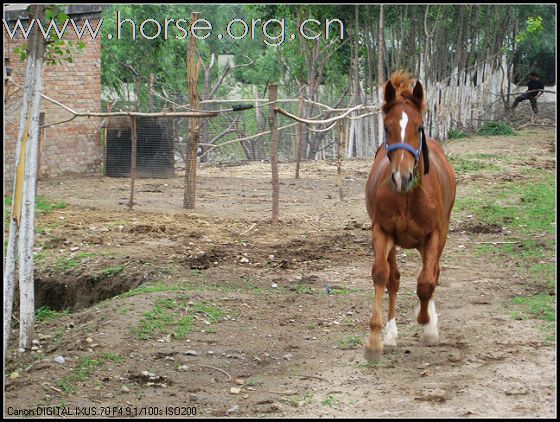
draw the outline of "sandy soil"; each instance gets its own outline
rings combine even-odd
[[[420,417],[553,417],[556,413],[556,342],[547,342],[539,319],[512,319],[511,297],[536,293],[541,288],[510,259],[475,255],[477,242],[507,241],[508,235],[500,230],[470,230],[472,222],[465,213],[453,213],[436,299],[441,340],[439,346],[421,346],[413,309],[417,302],[415,290],[421,262],[417,251],[399,250],[398,259],[401,275],[397,320],[399,331],[398,346],[374,364],[367,364],[362,357],[372,302],[370,225],[364,203],[364,188],[371,161],[359,160],[344,162],[345,200],[339,201],[334,162],[303,163],[302,179],[293,180],[293,164],[280,165],[281,189],[280,225],[270,225],[270,167],[266,162],[236,166],[200,166],[196,212],[182,211],[182,178],[138,181],[135,211],[126,211],[129,183],[126,179],[67,177],[41,181],[38,193],[68,203],[67,207],[39,217],[37,225],[47,228],[36,237],[38,245],[50,244],[37,268],[37,304],[74,310],[69,315],[36,324],[37,351],[19,354],[12,341],[7,360],[6,405],[21,409],[36,406],[89,406],[99,414],[108,406],[134,411],[146,406],[163,413],[170,406],[196,407],[197,416]],[[470,173],[459,177],[457,198],[472,198],[480,187],[522,177],[519,169],[524,165],[555,172],[554,130],[529,129],[517,137],[471,138],[444,144],[446,152],[459,156],[475,153],[502,154],[512,159],[501,174]],[[162,299],[174,299],[179,306],[172,311],[194,316],[194,329],[183,340],[162,334],[143,341],[133,334],[141,319]],[[102,362],[66,391],[59,381],[70,379],[85,356]],[[218,321],[192,308],[198,302],[223,310]],[[142,285],[163,287],[158,291],[128,296],[117,294]],[[76,268],[61,269],[56,263],[89,252]],[[116,274],[107,275],[106,269],[123,266]],[[59,355],[65,358],[64,365],[53,361]],[[326,294],[329,285],[336,294]]]

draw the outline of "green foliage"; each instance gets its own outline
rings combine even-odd
[[[340,340],[337,345],[338,349],[344,350],[353,349],[362,345],[363,344],[363,340],[361,337],[357,336],[349,336],[348,338]]]
[[[540,293],[529,297],[517,297],[512,300],[514,305],[518,305],[521,310],[522,314],[513,314],[517,317],[529,316],[530,317],[547,321],[556,321],[556,311],[555,313],[556,296]]]
[[[465,132],[462,131],[458,129],[450,129],[448,133],[448,140],[457,139],[467,138],[469,135]]]
[[[456,172],[460,174],[478,172],[482,170],[498,170],[499,168],[495,165],[491,163],[483,161],[469,159],[454,155],[449,154],[448,157],[449,160],[452,164]]]
[[[175,338],[180,340],[185,339],[187,334],[193,330],[194,316],[182,316],[179,312],[184,311],[184,306],[173,299],[157,299],[154,304],[154,308],[148,312],[144,313],[143,317],[135,327],[133,327],[132,331],[138,339],[145,340],[152,338],[157,335],[162,335],[166,334],[171,335]],[[166,310],[171,308],[171,311]]]
[[[479,129],[477,133],[482,136],[494,136],[499,135],[510,136],[514,136],[518,133],[512,129],[506,122],[491,121],[486,123]]]
[[[341,401],[333,395],[329,395],[320,403],[325,406],[329,406],[334,407],[341,404]]]
[[[125,357],[120,354],[115,353],[111,352],[102,352],[101,354],[101,358],[105,360],[109,360],[116,363],[120,363],[124,362],[124,358]]]
[[[537,36],[539,32],[543,31],[542,19],[541,15],[536,17],[536,18],[532,17],[528,17],[526,24],[526,29],[517,34],[516,38],[516,42],[520,44],[524,43],[529,37],[533,36]]]
[[[73,257],[65,258],[60,257],[55,261],[54,265],[54,269],[58,271],[66,271],[78,267],[83,260],[94,255],[93,253],[86,252],[82,252]]]
[[[108,277],[112,277],[118,274],[124,270],[125,266],[126,265],[121,264],[113,267],[109,267],[103,270],[102,269],[101,275],[106,278]]]
[[[60,317],[69,315],[70,312],[68,308],[62,311],[55,311],[46,306],[43,306],[36,310],[36,322],[43,322],[54,319]]]
[[[53,202],[44,196],[38,194],[35,199],[36,199],[36,211],[40,213],[47,214],[51,212],[56,209],[62,209],[66,208],[67,204],[63,201],[57,202]]]
[[[73,394],[77,392],[76,383],[84,381],[92,375],[103,363],[101,360],[92,359],[87,356],[83,356],[81,359],[79,364],[73,369],[71,373],[66,375],[59,381],[59,385],[65,393],[69,394]]]
[[[197,312],[203,313],[208,317],[210,322],[214,322],[221,321],[226,313],[220,308],[202,303],[198,303],[194,305]]]

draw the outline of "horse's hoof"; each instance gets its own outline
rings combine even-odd
[[[375,361],[382,357],[383,353],[383,349],[377,350],[371,349],[366,347],[364,351],[364,358],[368,361]]]
[[[422,344],[428,346],[433,346],[439,344],[439,336],[435,335],[428,335],[424,334],[423,336],[422,334],[421,340]]]

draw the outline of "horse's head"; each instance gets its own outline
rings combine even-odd
[[[384,103],[382,109],[384,114],[385,136],[384,146],[387,151],[387,155],[391,163],[391,180],[394,190],[400,193],[408,192],[416,185],[413,181],[415,169],[420,165],[421,154],[424,153],[424,173],[428,170],[427,152],[422,115],[424,108],[424,95],[422,85],[418,80],[411,91],[412,77],[406,73],[398,72],[393,74],[391,78],[386,84],[384,90]]]

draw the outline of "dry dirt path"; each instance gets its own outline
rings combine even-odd
[[[40,183],[39,193],[53,200],[64,200],[69,206],[39,217],[38,298],[53,309],[87,307],[37,323],[37,351],[20,354],[11,346],[8,356],[5,404],[15,409],[44,406],[81,407],[100,413],[110,406],[113,412],[170,412],[169,407],[196,408],[197,416],[294,416],[419,417],[441,416],[552,417],[556,412],[556,344],[540,320],[529,316],[515,319],[512,298],[550,291],[512,256],[477,253],[482,245],[510,241],[516,233],[475,219],[467,201],[485,195],[485,191],[523,182],[542,173],[555,173],[554,131],[531,129],[516,137],[471,138],[444,144],[460,168],[458,198],[464,204],[454,212],[436,294],[441,341],[438,346],[422,347],[413,312],[420,257],[416,251],[398,250],[398,260],[402,277],[397,307],[398,346],[372,365],[364,362],[362,344],[367,336],[372,297],[370,231],[362,195],[370,164],[366,159],[344,163],[346,200],[338,202],[335,167],[332,163],[304,163],[301,181],[291,179],[292,165],[281,165],[281,224],[276,228],[268,225],[269,167],[264,162],[232,167],[201,167],[197,212],[181,212],[181,179],[139,181],[136,212],[122,211],[127,195],[126,180],[102,178],[58,178]],[[555,242],[554,235],[545,233],[539,239]],[[54,362],[56,355],[65,357],[64,365]]]

